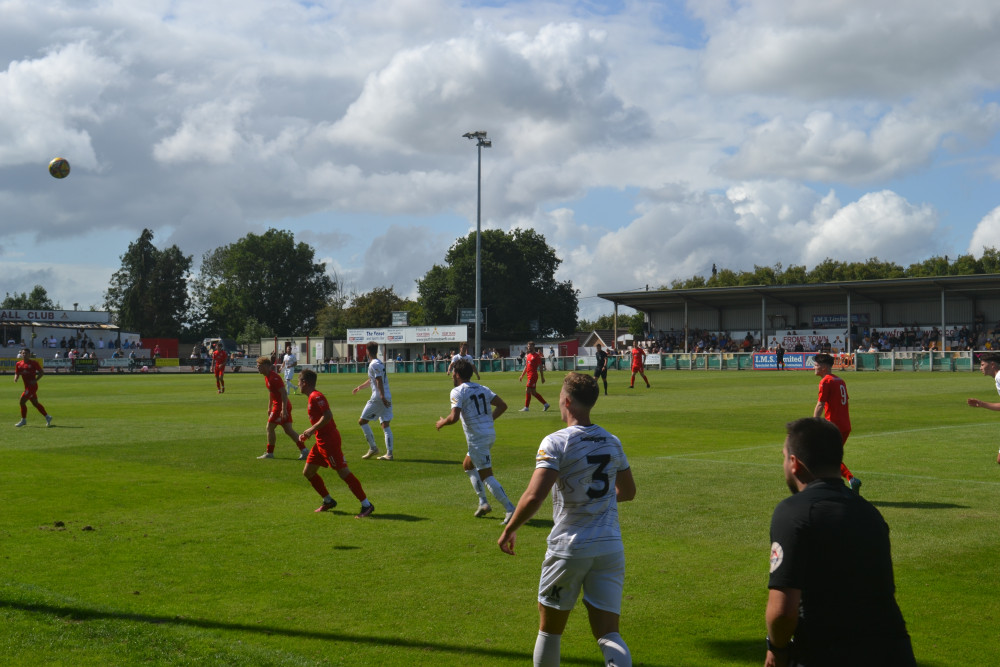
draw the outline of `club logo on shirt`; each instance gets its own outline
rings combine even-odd
[[[781,546],[778,542],[773,542],[770,551],[770,573],[772,573],[778,569],[783,561],[783,550]]]

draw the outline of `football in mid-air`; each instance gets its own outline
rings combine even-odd
[[[65,158],[57,157],[50,161],[48,169],[53,178],[62,179],[68,176],[70,172],[70,164]]]

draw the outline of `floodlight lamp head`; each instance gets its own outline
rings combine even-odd
[[[476,131],[474,132],[468,132],[463,135],[464,138],[475,139],[482,139],[486,137],[487,133],[486,131]]]
[[[480,145],[487,148],[492,146],[492,141],[490,140],[480,140]]]

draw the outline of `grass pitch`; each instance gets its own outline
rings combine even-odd
[[[377,508],[373,519],[356,521],[357,501],[334,473],[321,472],[339,508],[316,515],[319,498],[302,476],[294,445],[280,432],[275,460],[262,460],[267,393],[259,374],[227,374],[227,392],[220,397],[208,375],[52,376],[42,379],[40,398],[55,418],[51,430],[29,405],[28,427],[16,430],[18,386],[8,388],[8,424],[0,428],[0,651],[4,664],[451,665],[529,665],[537,626],[535,589],[552,513],[548,505],[519,533],[517,557],[508,557],[496,545],[503,509],[475,520],[476,499],[460,465],[465,449],[460,424],[436,432],[433,422],[448,411],[449,378],[442,374],[392,375],[396,462],[361,461],[366,445],[355,421],[368,394],[350,395],[363,375],[319,375],[319,389],[329,397],[349,463]],[[653,372],[653,388],[627,389],[628,373],[611,372],[611,396],[600,398],[594,419],[622,438],[633,469],[639,495],[620,509],[628,564],[621,630],[638,665],[674,666],[762,665],[770,514],[786,492],[780,454],[785,422],[812,413],[818,379],[803,372]],[[992,629],[1000,611],[996,556],[1000,549],[1000,467],[995,464],[1000,415],[966,407],[965,397],[989,398],[993,382],[973,373],[846,373],[854,425],[845,461],[864,482],[863,494],[880,508],[891,527],[898,597],[921,666],[994,664],[999,646]],[[543,436],[562,426],[557,411],[518,413],[524,395],[515,373],[483,376],[511,407],[498,423],[493,469],[515,503],[531,474],[536,447]],[[564,665],[598,665],[601,658],[580,603],[562,640]],[[550,373],[540,392],[554,404],[562,374]],[[293,396],[295,426],[306,425],[305,398]]]

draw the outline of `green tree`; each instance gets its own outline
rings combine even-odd
[[[392,287],[378,287],[369,292],[355,296],[348,311],[347,320],[350,328],[387,327],[391,325],[392,312],[403,309],[404,300],[394,292]]]
[[[40,285],[35,285],[30,294],[26,293],[16,294],[12,295],[8,292],[0,304],[0,308],[5,309],[60,310],[59,304],[53,302],[49,297],[44,287]]]
[[[192,256],[185,256],[176,245],[160,251],[153,244],[153,231],[144,229],[137,240],[130,244],[125,254],[121,256],[122,266],[112,277],[104,301],[105,308],[117,313],[117,322],[122,329],[143,333],[146,337],[179,337],[184,322],[188,316],[189,302],[187,278],[192,262]]]
[[[324,264],[315,262],[315,252],[308,244],[295,242],[293,234],[289,231],[270,229],[261,235],[250,234],[232,244],[218,248],[204,255],[199,276],[192,284],[202,325],[222,335],[232,335],[243,330],[251,318],[280,335],[304,335],[314,331],[318,314],[335,292],[335,282],[327,275]]]
[[[982,256],[977,262],[979,273],[993,274],[1000,273],[1000,252],[994,247],[984,247]]]
[[[561,262],[542,235],[532,230],[515,229],[507,233],[499,230],[485,230],[481,236],[482,305],[487,311],[486,330],[489,336],[508,337],[526,337],[536,335],[567,335],[575,331],[579,292],[568,282],[556,282],[555,274]],[[423,317],[427,323],[454,322],[459,308],[469,308],[475,306],[475,234],[471,233],[453,244],[446,255],[444,265],[434,265],[418,283],[419,302],[423,309]]]
[[[265,325],[250,316],[245,322],[243,330],[236,336],[236,341],[245,349],[249,349],[250,344],[259,344],[262,339],[275,337],[275,332]]]

